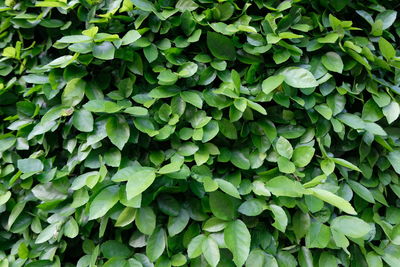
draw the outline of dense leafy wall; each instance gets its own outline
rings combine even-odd
[[[0,63],[0,266],[208,266],[288,267],[301,266],[400,266],[400,129],[399,119],[400,69],[398,1],[304,0],[250,0],[246,1],[220,0],[71,0],[32,1],[0,0],[0,46],[2,53]]]

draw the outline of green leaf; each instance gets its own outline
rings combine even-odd
[[[211,120],[210,122],[205,125],[202,129],[203,129],[203,136],[201,141],[204,143],[206,143],[213,139],[218,133],[219,131],[219,125],[217,121]]]
[[[314,108],[317,112],[323,116],[326,120],[330,120],[332,118],[333,112],[329,106],[325,104],[319,104],[321,105],[316,105]]]
[[[379,43],[379,48],[383,56],[388,60],[389,60],[396,56],[396,51],[392,45],[385,39],[382,36],[379,40],[378,45]]]
[[[112,143],[120,149],[118,150],[122,150],[128,141],[130,134],[130,129],[128,123],[121,117],[110,117],[107,121],[106,125],[106,129],[107,135]]]
[[[393,122],[399,118],[400,114],[400,106],[397,102],[393,101],[391,103],[383,108],[382,111],[387,120],[388,124],[392,124]]]
[[[136,211],[137,212],[135,220],[135,223],[139,231],[143,233],[143,234],[150,235],[152,234],[156,226],[156,216],[152,208],[150,207],[143,207]]]
[[[235,60],[236,56],[236,53],[234,45],[231,39],[223,35],[213,32],[207,32],[207,45],[212,55],[217,58],[223,60]]]
[[[400,150],[397,150],[390,152],[387,157],[387,158],[391,164],[396,173],[400,174]]]
[[[201,234],[193,238],[190,242],[188,246],[188,257],[191,258],[195,258],[201,255],[202,254],[203,244],[204,241],[208,239],[207,238],[205,235]]]
[[[194,91],[184,91],[180,93],[181,98],[186,102],[193,105],[194,106],[200,109],[201,109],[203,105],[203,101],[200,95]]]
[[[156,261],[163,253],[165,249],[166,245],[166,234],[164,229],[162,228],[157,228],[150,236],[147,242],[146,250],[146,254],[152,262]]]
[[[281,75],[275,75],[269,77],[262,82],[262,89],[265,94],[269,94],[270,93],[274,90],[281,85],[285,78],[285,76]]]
[[[239,199],[241,199],[240,195],[238,191],[235,186],[231,183],[222,179],[214,179],[214,181],[218,183],[218,186],[221,190],[229,195]]]
[[[380,120],[383,116],[381,109],[375,102],[373,99],[370,99],[364,104],[362,112],[362,119],[365,121],[372,121],[374,122]]]
[[[11,196],[11,192],[9,191],[6,192],[0,195],[0,206],[6,203],[7,203]]]
[[[132,43],[138,40],[141,36],[141,35],[138,31],[134,30],[130,30],[123,36],[122,41],[122,45],[127,45]]]
[[[334,52],[328,52],[322,56],[321,61],[325,68],[333,72],[342,73],[344,65],[340,55]]]
[[[238,266],[242,266],[246,261],[249,254],[250,248],[251,237],[249,231],[244,223],[240,220],[236,220],[231,222],[230,222],[224,230],[224,240],[227,247],[233,254],[233,259],[234,263]]]
[[[313,147],[309,146],[300,146],[295,148],[293,153],[292,160],[297,167],[304,167],[306,166],[310,163],[314,156],[315,150]]]
[[[368,264],[368,266],[383,267],[383,263],[381,257],[377,254],[376,253],[371,251],[371,252],[368,253],[366,257],[366,260]]]
[[[372,203],[376,203],[375,202],[374,198],[371,192],[365,187],[361,184],[357,182],[352,180],[348,180],[347,182],[350,186],[353,191],[359,196],[368,202]]]
[[[109,186],[100,191],[100,192],[93,200],[90,205],[89,212],[89,220],[93,220],[99,218],[103,216],[118,202],[119,198],[119,186],[117,185],[112,185],[114,186]]]
[[[279,170],[280,171],[287,174],[294,173],[296,171],[296,167],[295,166],[291,161],[284,157],[280,156],[277,161]]]
[[[335,163],[345,167],[351,169],[355,171],[361,172],[361,171],[357,166],[346,160],[339,158],[331,158],[333,161]]]
[[[309,248],[326,248],[331,238],[330,232],[330,228],[327,226],[319,222],[316,222],[312,223],[308,232],[305,239],[306,247]]]
[[[68,36],[64,36],[58,40],[56,41],[59,43],[79,43],[88,42],[92,40],[92,37],[84,35],[72,35]]]
[[[346,216],[341,216],[334,218],[331,222],[331,228],[349,237],[354,238],[360,238],[366,235],[371,229],[370,225],[359,218],[345,215]]]
[[[364,129],[365,127],[365,123],[361,118],[356,115],[348,113],[342,113],[337,117],[340,121],[354,129]]]
[[[51,239],[56,237],[58,233],[59,224],[56,223],[48,225],[45,229],[43,229],[37,237],[35,241],[36,244],[40,244],[45,242]]]
[[[140,107],[130,107],[126,109],[125,108],[124,112],[134,116],[137,117],[143,117],[148,115],[148,110],[146,108]]]
[[[0,152],[2,152],[6,151],[12,147],[16,142],[16,138],[14,136],[10,135],[4,135],[0,136]]]
[[[136,209],[131,207],[126,207],[120,214],[118,217],[116,223],[115,221],[115,226],[118,227],[122,227],[126,226],[130,224],[134,221],[136,214]]]
[[[287,216],[285,212],[280,206],[274,205],[270,205],[269,208],[272,212],[274,217],[275,222],[272,225],[277,229],[282,232],[285,232],[288,222],[288,220]]]
[[[335,267],[338,266],[337,258],[330,253],[328,252],[323,252],[320,257],[319,260],[319,266]]]
[[[239,212],[247,216],[257,216],[261,214],[264,211],[265,205],[266,207],[265,202],[259,199],[252,198],[252,199],[247,200],[240,205],[238,209]]]
[[[347,213],[352,215],[356,215],[357,213],[348,201],[330,192],[323,189],[313,188],[311,189],[310,189],[314,196],[334,206]]]
[[[400,247],[392,244],[390,244],[386,247],[385,247],[383,255],[382,254],[382,259],[390,266],[398,266],[400,263],[400,259],[398,256],[400,252]]]
[[[163,167],[159,169],[158,173],[161,174],[166,174],[175,172],[179,171],[182,165],[182,162],[172,162],[168,164],[163,166]]]
[[[181,65],[178,70],[178,76],[185,78],[188,78],[192,76],[196,73],[198,69],[198,65],[196,63],[190,62],[188,62]]]
[[[236,218],[237,216],[237,207],[239,206],[236,198],[234,198],[219,191],[214,191],[216,192],[211,192],[209,196],[209,203],[211,211],[217,218],[224,220],[232,220]]]
[[[100,44],[95,44],[93,47],[93,56],[99,59],[105,60],[109,60],[114,59],[115,48],[111,42],[104,42]]]
[[[79,233],[79,227],[77,223],[74,218],[71,217],[64,226],[64,235],[70,238],[75,238]]]
[[[184,11],[192,11],[198,8],[198,6],[194,1],[190,0],[179,0],[176,4],[176,8],[183,12]]]
[[[35,173],[43,171],[44,167],[43,163],[38,159],[30,158],[26,158],[28,159],[21,159],[17,161],[17,165],[19,170],[23,173]]]
[[[150,97],[158,99],[163,98],[168,98],[176,95],[179,94],[180,90],[178,87],[172,86],[158,86],[150,91],[149,94]]]
[[[212,217],[206,221],[203,226],[203,230],[207,231],[208,232],[218,232],[224,229],[225,228],[227,223],[224,221],[215,217]]]
[[[246,267],[258,266],[261,267],[278,267],[278,264],[276,260],[273,256],[266,253],[260,249],[253,249],[250,253],[248,258],[246,261]]]
[[[94,112],[114,113],[117,112],[122,109],[122,106],[120,106],[117,104],[113,102],[104,100],[92,100],[83,105],[83,106],[87,111]]]
[[[307,88],[314,87],[318,86],[318,83],[312,73],[305,69],[297,67],[288,67],[283,70],[280,74],[284,76],[284,79],[285,83],[295,88]]]
[[[299,182],[291,180],[285,176],[278,176],[266,182],[266,186],[269,191],[274,195],[278,196],[299,197],[300,197],[306,192],[305,190]]]
[[[276,143],[276,147],[278,154],[290,160],[293,154],[293,148],[289,141],[285,138],[281,136],[280,136],[277,141]]]
[[[184,230],[188,223],[190,218],[188,213],[185,209],[181,209],[178,215],[179,216],[170,216],[168,222],[168,232],[171,237],[176,235],[180,233]]]
[[[236,150],[232,152],[231,162],[237,167],[241,169],[247,170],[250,169],[250,163],[249,158],[246,154],[241,151],[238,151]]]
[[[94,121],[93,116],[89,111],[82,109],[74,112],[72,123],[74,127],[78,130],[82,132],[92,132],[93,130]]]
[[[279,251],[276,257],[278,264],[281,267],[287,267],[296,266],[297,264],[297,262],[294,256],[290,253],[286,251]]]
[[[66,106],[71,106],[71,107],[75,106],[81,102],[84,96],[85,91],[86,83],[85,81],[79,78],[75,78],[75,79],[70,80],[67,84],[63,92],[62,97],[62,104]]]
[[[151,2],[147,0],[130,0],[133,4],[133,5],[141,10],[151,12],[155,12],[156,10],[152,2]]]
[[[389,28],[395,21],[397,16],[397,12],[393,10],[385,10],[377,15],[376,20],[380,20],[383,22],[382,29],[385,30]]]
[[[159,75],[157,76],[158,82],[161,85],[171,85],[175,84],[178,79],[178,75],[170,70],[171,69],[168,69],[161,71]]]
[[[135,197],[143,192],[154,182],[156,175],[154,170],[149,170],[145,169],[147,170],[138,171],[128,178],[128,181],[126,187],[127,199],[129,200]]]
[[[237,139],[237,131],[233,123],[232,123],[225,119],[223,119],[217,123],[219,123],[219,129],[222,134],[229,139],[233,139],[233,140]]]
[[[157,59],[158,55],[158,51],[157,47],[153,44],[152,45],[145,47],[143,51],[146,58],[149,63],[151,63]]]
[[[129,257],[132,253],[131,249],[122,243],[115,240],[109,240],[100,245],[100,252],[101,250],[103,256],[108,259],[115,258],[125,258]]]
[[[220,259],[220,255],[218,245],[214,240],[212,237],[208,236],[202,243],[202,252],[206,260],[210,266],[215,267],[219,263]]]

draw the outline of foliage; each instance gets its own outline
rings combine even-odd
[[[0,0],[0,117],[0,266],[80,266],[246,266],[250,267],[339,266],[400,266],[400,105],[400,23],[397,12],[400,6],[398,1],[303,0],[218,0],[40,0]]]

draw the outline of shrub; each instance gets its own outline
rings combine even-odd
[[[400,22],[397,18],[398,1],[302,0],[271,0],[237,1],[227,0],[71,0],[16,1],[1,1],[0,115],[2,119],[0,130],[0,266],[160,266],[246,266],[250,267],[339,266],[400,266],[400,129],[399,125],[400,63],[399,50]]]

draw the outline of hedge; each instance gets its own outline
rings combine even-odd
[[[0,0],[0,253],[0,267],[86,266],[131,267],[169,266],[324,267],[344,266],[361,267],[400,266],[400,45],[400,21],[396,10],[400,10],[400,2],[396,0],[249,0],[245,1],[223,0]]]

